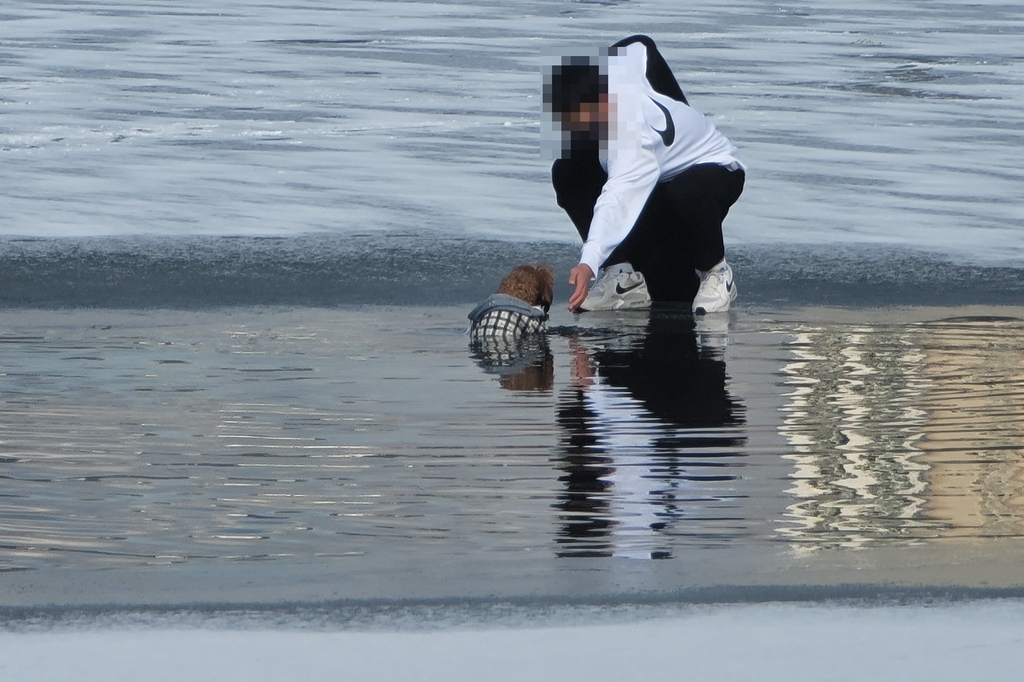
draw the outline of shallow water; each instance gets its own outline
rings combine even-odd
[[[130,3],[121,1],[56,3],[14,0],[0,14],[0,113],[0,234],[41,237],[113,235],[295,235],[317,230],[339,235],[385,231],[569,242],[575,233],[556,207],[539,147],[539,68],[543,50],[610,44],[632,32],[647,32],[657,40],[692,102],[736,143],[750,169],[746,192],[727,222],[727,238],[733,243],[879,243],[933,250],[969,262],[1023,263],[1020,149],[1024,106],[1024,71],[1019,45],[1024,27],[1024,9],[1012,3],[903,2],[846,4],[823,1],[767,4],[745,0],[691,8],[672,2],[419,2],[271,3],[234,0]]]
[[[788,345],[796,357],[782,368],[790,391],[780,430],[796,451],[784,456],[794,464],[794,486],[787,491],[796,498],[785,516],[797,526],[785,531],[791,540],[816,546],[852,546],[901,538],[927,541],[953,537],[1020,537],[1022,529],[1019,505],[1022,481],[1024,369],[1020,354],[1022,322],[1019,318],[980,316],[940,319],[912,325],[800,325]]]
[[[555,312],[547,342],[522,349],[471,349],[463,336],[463,308],[265,308],[216,311],[12,311],[5,314],[2,341],[0,567],[8,574],[59,569],[132,568],[138,581],[161,581],[160,565],[221,566],[243,577],[242,563],[269,563],[287,571],[326,562],[341,573],[319,578],[348,597],[433,596],[439,569],[447,589],[506,596],[555,589],[572,574],[609,581],[629,561],[682,564],[657,576],[658,590],[678,590],[707,580],[689,572],[694,563],[712,566],[732,549],[733,570],[768,570],[775,581],[810,558],[870,557],[871,548],[928,547],[950,558],[969,550],[977,563],[958,584],[975,585],[986,561],[1016,546],[1024,528],[1017,500],[1024,475],[1024,346],[1024,313],[951,317],[956,309],[872,314],[839,311],[794,315],[739,310],[715,325],[672,309],[586,316]],[[628,587],[611,582],[600,589],[614,594]]]

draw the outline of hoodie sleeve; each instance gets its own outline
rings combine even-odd
[[[646,65],[646,52],[641,44],[631,45],[619,59],[609,63],[609,76],[610,132],[607,151],[608,178],[596,203],[587,239],[582,249],[580,262],[588,264],[596,275],[601,265],[630,232],[661,176],[661,169],[655,148],[656,140],[653,128],[646,122],[643,108],[644,72]]]
[[[596,203],[587,241],[583,245],[580,262],[588,265],[595,274],[601,265],[630,232],[640,215],[661,174],[657,160],[648,140],[637,150],[627,158],[616,158],[611,151],[608,166],[608,179]]]

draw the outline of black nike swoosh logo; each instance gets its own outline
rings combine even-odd
[[[624,288],[619,284],[617,283],[615,288],[616,294],[621,295],[625,294],[639,287],[643,286],[644,282],[639,282],[628,287]]]
[[[671,146],[674,141],[675,135],[675,131],[674,122],[667,108],[657,101],[651,98],[652,102],[663,112],[666,120],[666,126],[664,130],[654,129],[661,137],[666,147]]]

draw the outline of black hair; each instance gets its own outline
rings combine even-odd
[[[571,111],[584,103],[597,103],[602,95],[607,95],[608,89],[607,75],[603,73],[596,59],[585,57],[563,57],[562,64],[551,66],[550,77],[544,77],[543,100],[545,110],[557,115]]]

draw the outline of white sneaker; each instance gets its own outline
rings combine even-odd
[[[580,307],[581,311],[609,310],[651,307],[651,298],[642,273],[634,271],[630,263],[621,263],[603,269]]]
[[[724,259],[708,272],[700,272],[701,282],[699,289],[693,301],[692,308],[693,313],[699,315],[710,313],[728,311],[731,303],[737,298],[737,288],[734,282],[731,268]]]

